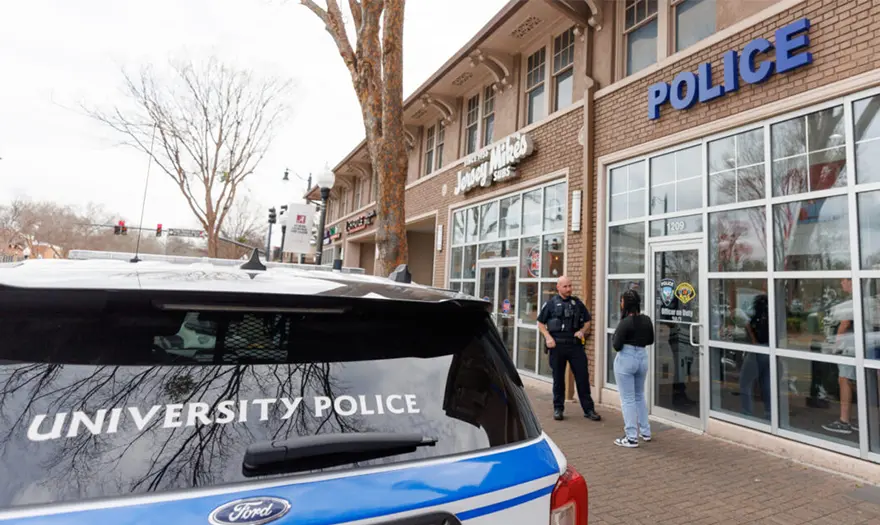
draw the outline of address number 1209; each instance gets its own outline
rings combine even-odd
[[[685,221],[681,220],[675,221],[668,221],[668,230],[673,232],[677,232],[682,231],[686,229],[686,225]]]

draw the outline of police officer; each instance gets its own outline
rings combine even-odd
[[[553,375],[553,395],[554,419],[563,420],[566,363],[570,364],[575,379],[578,395],[585,417],[598,422],[601,418],[595,411],[594,402],[591,396],[586,355],[582,341],[589,330],[591,317],[584,303],[576,297],[572,296],[572,282],[566,275],[557,280],[557,295],[543,305],[538,317],[538,327],[544,338]]]

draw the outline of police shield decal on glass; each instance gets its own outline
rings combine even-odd
[[[673,279],[664,279],[660,281],[660,296],[664,306],[670,306],[674,296],[675,282]]]
[[[229,525],[233,524],[262,525],[276,520],[284,516],[290,509],[290,505],[286,500],[272,497],[242,499],[231,502],[217,508],[209,515],[209,522],[213,525]]]
[[[684,304],[688,303],[696,296],[696,292],[693,286],[690,283],[684,282],[679,284],[675,291],[674,295]]]

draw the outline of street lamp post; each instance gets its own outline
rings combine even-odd
[[[317,176],[316,183],[320,189],[321,205],[315,263],[316,265],[320,265],[322,260],[324,239],[323,238],[326,219],[327,203],[331,190],[335,182],[335,175],[327,164],[324,171]]]

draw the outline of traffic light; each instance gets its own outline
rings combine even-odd
[[[269,218],[268,220],[269,224],[275,224],[277,221],[276,208],[272,207],[270,208],[269,209]]]
[[[127,235],[127,228],[125,224],[125,221],[119,221],[119,224],[122,236],[123,235]]]
[[[160,222],[157,226],[156,232],[156,236],[159,237],[161,236],[162,232],[162,225]]]

